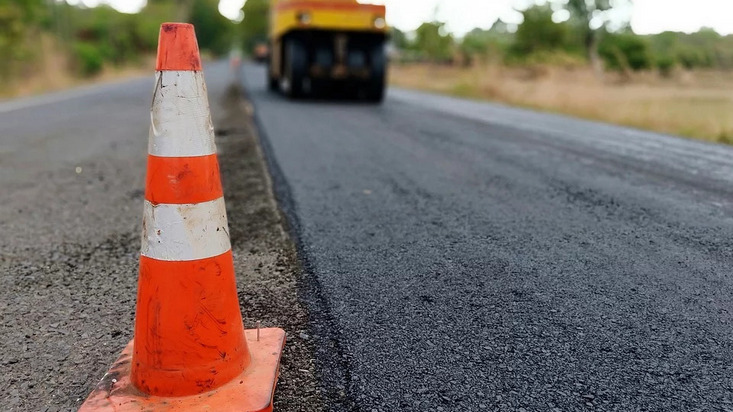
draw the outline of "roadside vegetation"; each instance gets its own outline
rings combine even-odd
[[[622,2],[572,0],[534,6],[522,11],[523,22],[516,27],[498,20],[489,30],[475,29],[459,39],[448,33],[442,21],[426,22],[413,32],[405,33],[393,28],[393,46],[390,79],[392,84],[471,98],[495,101],[724,143],[733,142],[733,36],[722,36],[713,30],[705,28],[690,34],[671,32],[645,36],[635,35],[611,5],[622,7]]]
[[[58,89],[92,79],[105,79],[127,76],[139,72],[149,73],[156,50],[160,23],[167,21],[187,21],[195,24],[202,53],[219,56],[229,51],[236,34],[237,26],[220,14],[217,9],[219,0],[149,0],[142,13],[126,14],[104,5],[92,9],[53,0],[0,0],[0,53],[3,57],[0,61],[0,95],[10,96]]]

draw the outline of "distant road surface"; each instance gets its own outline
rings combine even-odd
[[[319,363],[332,410],[396,411],[733,411],[733,148],[496,105],[393,89],[382,106],[305,101],[293,102],[266,92],[263,67],[246,66],[243,81],[255,108],[279,195],[297,238],[306,270],[303,295],[312,309]]]

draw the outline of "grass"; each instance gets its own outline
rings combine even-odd
[[[717,72],[679,72],[667,79],[651,73],[636,74],[630,79],[607,73],[601,80],[587,67],[566,68],[544,67],[518,68],[494,65],[468,67],[419,64],[395,64],[390,67],[390,84],[475,99],[489,100],[541,110],[561,113],[579,117],[733,145],[733,73]]]

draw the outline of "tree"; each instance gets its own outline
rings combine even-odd
[[[148,0],[147,3],[148,5],[169,7],[172,8],[173,12],[169,18],[181,22],[185,21],[189,21],[192,7],[192,0]]]
[[[519,55],[525,56],[542,51],[554,51],[561,50],[566,44],[568,36],[568,28],[566,24],[562,23],[555,23],[552,18],[554,11],[546,4],[541,6],[536,5],[526,9],[523,13],[524,20],[517,30],[512,48],[513,52]]]
[[[484,58],[489,52],[491,40],[491,33],[487,30],[483,30],[479,28],[475,28],[464,36],[460,44],[460,49],[465,59],[465,63],[469,65],[477,58]]]
[[[583,44],[592,66],[599,75],[602,71],[602,66],[598,51],[601,30],[605,30],[609,22],[608,11],[613,8],[628,4],[628,0],[567,0],[566,9],[570,12],[571,18],[577,21],[583,40]]]
[[[205,49],[217,55],[225,54],[231,46],[231,37],[234,27],[233,23],[225,17],[220,14],[218,10],[218,0],[194,0],[190,12],[190,22],[195,26],[199,45],[203,49]]]
[[[16,1],[10,0],[0,0],[0,53],[3,57],[0,61],[0,80],[8,78],[17,67],[18,62],[32,58],[32,47],[27,46],[32,33],[38,32],[40,16],[43,10],[43,0]]]
[[[489,30],[490,32],[502,35],[506,35],[510,33],[509,25],[500,18],[493,23],[491,28]]]
[[[410,45],[407,36],[404,32],[399,29],[395,27],[390,27],[390,40],[392,44],[396,49],[401,50],[407,49]]]
[[[431,60],[438,62],[443,62],[450,61],[452,57],[454,41],[452,35],[446,32],[443,22],[434,21],[424,23],[417,28],[414,47],[426,57]]]
[[[599,45],[599,53],[603,58],[608,68],[621,71],[628,75],[631,70],[636,71],[651,68],[653,62],[648,43],[645,38],[636,35],[632,33],[614,33],[605,36]]]
[[[241,29],[243,37],[245,50],[250,52],[258,43],[267,41],[268,32],[268,23],[270,0],[247,0],[242,8],[244,15],[244,19],[241,24]]]
[[[497,23],[491,29],[487,30],[479,28],[475,28],[466,34],[461,41],[459,48],[464,58],[465,64],[470,64],[477,60],[485,61],[493,57],[501,57],[513,41],[513,35],[502,29],[495,30]]]

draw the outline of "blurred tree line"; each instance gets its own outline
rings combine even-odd
[[[628,73],[641,70],[657,70],[666,76],[676,68],[692,69],[703,68],[733,70],[733,35],[722,36],[713,30],[704,28],[695,33],[666,32],[654,35],[637,35],[632,32],[627,22],[609,19],[614,8],[628,6],[628,0],[566,0],[536,5],[521,11],[523,18],[522,24],[513,26],[499,20],[489,29],[474,29],[461,38],[456,38],[445,30],[444,23],[437,21],[423,23],[413,32],[404,32],[392,27],[392,42],[398,59],[405,61],[427,61],[441,63],[462,63],[467,65],[490,61],[518,65],[544,64],[571,65],[591,65],[598,71],[604,69]]]
[[[690,34],[672,32],[643,36],[634,34],[622,14],[613,12],[633,7],[633,0],[546,0],[521,11],[523,22],[514,26],[499,20],[489,29],[474,29],[461,38],[457,38],[446,30],[445,23],[437,20],[423,23],[414,32],[404,32],[396,28],[391,28],[391,44],[398,59],[405,61],[427,61],[439,63],[457,63],[470,64],[490,61],[521,65],[536,64],[580,65],[589,63],[596,71],[609,70],[626,72],[655,69],[666,75],[678,67],[688,69],[700,68],[733,69],[733,35],[722,36],[713,30],[703,28],[699,32]],[[243,8],[244,18],[241,30],[244,40],[244,51],[251,51],[258,42],[266,42],[269,0],[247,0]]]
[[[404,60],[471,64],[490,61],[521,65],[542,64],[578,65],[591,64],[597,71],[603,68],[624,72],[654,69],[667,75],[677,68],[700,68],[733,69],[733,36],[722,36],[708,28],[692,34],[669,32],[647,36],[635,35],[614,11],[630,5],[631,0],[551,0],[521,11],[524,21],[518,25],[511,25],[499,20],[489,29],[475,29],[459,39],[447,31],[444,23],[439,21],[426,22],[409,34],[392,28],[391,42],[398,58]],[[251,51],[257,43],[266,42],[269,0],[247,0],[242,9],[244,20],[241,24],[234,24],[218,12],[218,0],[149,0],[140,14],[124,14],[104,5],[94,8],[72,6],[61,0],[0,0],[0,82],[5,83],[15,78],[26,76],[42,65],[53,63],[46,60],[48,52],[42,45],[44,39],[49,39],[55,53],[63,53],[71,71],[81,76],[96,75],[107,65],[121,66],[138,62],[142,57],[155,53],[159,26],[163,21],[188,21],[195,24],[201,49],[214,55],[224,54],[234,45],[244,47],[244,51]]]
[[[226,53],[231,46],[237,26],[218,12],[218,0],[149,0],[140,14],[123,14],[106,5],[93,8],[69,5],[65,1],[53,0],[0,0],[0,51],[3,57],[0,61],[0,81],[5,82],[31,73],[45,62],[47,52],[42,45],[43,39],[50,41],[54,52],[65,56],[69,66],[59,70],[71,70],[80,76],[89,76],[97,74],[107,65],[121,66],[138,62],[145,56],[153,55],[156,51],[159,26],[164,21],[186,21],[195,24],[200,48],[204,51],[216,55]]]

